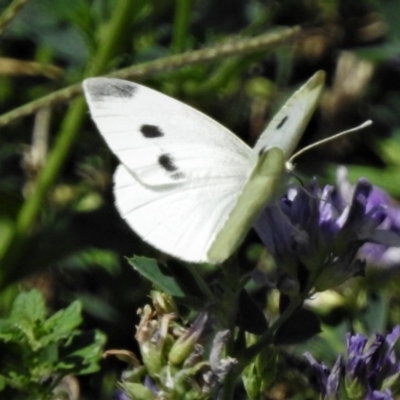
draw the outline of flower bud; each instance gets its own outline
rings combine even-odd
[[[196,319],[190,329],[184,334],[176,340],[168,354],[168,361],[174,365],[179,365],[184,362],[186,358],[188,358],[193,351],[197,342],[202,334],[206,324],[208,320],[208,313],[201,313]]]
[[[172,296],[169,295],[165,293],[157,291],[151,291],[150,295],[152,299],[153,305],[158,315],[162,315],[172,313],[177,313],[177,308]]]
[[[242,376],[243,380],[244,387],[246,391],[247,395],[250,400],[258,400],[260,397],[260,386],[261,388],[260,380],[257,373],[257,370],[254,364],[250,364],[250,365],[246,367]]]
[[[121,385],[124,390],[132,400],[155,400],[156,396],[147,388],[143,385],[138,383],[133,383],[125,382],[127,383],[122,383]]]

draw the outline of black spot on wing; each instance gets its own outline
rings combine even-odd
[[[178,170],[178,169],[174,163],[174,161],[172,157],[168,154],[163,154],[159,156],[158,161],[161,166],[167,171],[170,172],[174,172]]]
[[[89,84],[90,91],[92,96],[94,100],[101,100],[105,97],[111,97],[124,98],[128,99],[133,97],[137,89],[134,85],[129,82],[121,80],[107,80],[94,84]]]
[[[165,154],[160,155],[158,159],[158,162],[162,168],[164,168],[166,171],[171,173],[170,176],[171,178],[176,180],[181,179],[185,176],[184,175],[183,173],[179,171],[178,167],[176,166],[172,157],[170,154],[165,153]]]
[[[288,118],[288,116],[285,116],[278,124],[276,128],[278,129],[282,128],[285,123],[287,122]]]
[[[158,126],[152,125],[145,125],[147,124],[140,126],[140,131],[146,139],[147,138],[156,138],[164,136],[164,134],[160,129]]]

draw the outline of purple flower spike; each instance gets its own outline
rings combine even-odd
[[[374,267],[395,268],[400,266],[400,207],[392,200],[388,194],[381,189],[374,186],[368,197],[366,207],[367,212],[376,222],[380,222],[374,233],[360,249],[359,256],[365,259],[368,266]],[[339,195],[342,199],[347,200],[353,195],[355,188],[348,180],[348,173],[346,167],[340,167],[337,171],[337,186]]]
[[[400,233],[400,211],[389,214],[386,202],[389,198],[384,192],[375,188],[365,179],[360,179],[354,187],[345,179],[347,172],[343,168],[338,170],[338,187],[327,186],[320,191],[315,178],[307,188],[296,186],[291,187],[288,192],[278,203],[267,206],[260,214],[256,220],[254,228],[284,274],[290,280],[296,282],[300,291],[304,284],[304,276],[308,274],[315,288],[320,291],[336,286],[355,276],[363,275],[366,263],[364,259],[366,255],[365,250],[377,250],[366,246],[379,246],[398,243],[399,259],[400,265],[400,236],[389,235],[388,228],[384,231],[390,219],[391,228],[396,220]],[[299,282],[302,276],[303,282]],[[360,252],[361,247],[364,251]]]
[[[360,334],[352,335],[348,334],[347,337],[348,359],[346,366],[346,372],[349,377],[353,380],[358,377],[365,376],[366,371],[366,367],[362,356],[365,346],[367,342],[367,338]]]
[[[400,336],[400,326],[397,326],[386,336],[377,333],[371,341],[361,334],[347,335],[347,356],[345,360],[340,354],[331,370],[324,363],[319,363],[308,353],[304,354],[310,366],[310,373],[311,382],[324,400],[339,399],[344,390],[349,398],[354,398],[366,400],[388,400],[394,398],[390,388],[397,388],[400,375],[400,364],[395,355],[393,347]]]
[[[376,391],[376,390],[369,394],[367,396],[365,400],[393,400],[394,398],[390,390],[388,389],[387,388],[384,392],[378,391]]]
[[[390,382],[392,386],[398,378],[400,369],[400,365],[395,356],[393,349],[394,344],[400,336],[400,326],[396,326],[391,333],[386,336],[376,333],[373,342],[367,340],[364,336],[359,334],[347,337],[348,349],[348,358],[346,366],[347,387],[349,388],[352,382],[356,382],[366,389],[366,399],[393,399],[391,392],[387,386]]]
[[[321,393],[323,399],[337,399],[339,387],[340,380],[340,376],[342,365],[343,360],[341,354],[337,359],[331,371],[324,363],[319,364],[312,356],[311,354],[307,352],[304,355],[310,365],[311,369],[311,375],[312,377],[311,382],[316,390]]]

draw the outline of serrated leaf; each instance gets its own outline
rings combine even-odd
[[[58,357],[59,356],[58,347],[56,343],[51,343],[48,345],[43,347],[37,356],[35,356],[36,360],[35,360],[42,368],[45,367],[49,368],[50,367],[57,363]]]
[[[23,292],[18,295],[13,304],[10,315],[10,319],[16,321],[25,320],[33,322],[44,321],[47,315],[45,303],[42,296],[38,290],[34,289],[28,292]]]
[[[47,332],[52,332],[45,336],[41,340],[43,344],[58,340],[67,336],[82,322],[82,318],[81,314],[82,308],[80,301],[74,301],[65,309],[59,311],[49,318],[43,325],[43,329]]]
[[[77,375],[95,372],[99,370],[99,361],[102,357],[106,340],[106,336],[102,332],[95,330],[86,332],[77,335],[69,345],[60,349],[60,361],[57,365],[57,369],[64,370]]]
[[[153,259],[142,257],[135,256],[127,261],[133,266],[133,268],[137,271],[143,276],[147,279],[151,281],[158,289],[172,296],[177,297],[184,297],[185,293],[184,292],[175,280],[175,279],[170,276],[163,273],[159,267],[157,262]]]
[[[5,319],[1,319],[0,322],[0,340],[6,342],[15,341],[13,342],[20,343],[23,339],[23,333],[20,328],[17,327],[15,323]]]

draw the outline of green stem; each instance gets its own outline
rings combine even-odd
[[[116,71],[104,76],[123,79],[134,79],[138,80],[154,74],[184,67],[185,66],[198,64],[233,56],[237,56],[269,50],[298,36],[301,31],[301,27],[294,27],[276,32],[270,33],[251,38],[242,39],[204,49],[193,51],[156,60],[129,67]],[[6,113],[0,116],[0,127],[7,125],[13,121],[34,113],[40,109],[68,101],[82,93],[82,88],[80,83],[79,83],[52,93],[39,99],[33,101]],[[98,74],[101,72],[91,71],[90,75]]]
[[[175,14],[173,30],[173,38],[171,48],[174,53],[179,53],[183,51],[185,47],[188,30],[190,19],[190,15],[192,0],[176,0]]]
[[[4,31],[13,19],[15,18],[22,7],[25,6],[28,1],[29,0],[14,0],[1,15],[0,18],[0,36],[2,35]]]
[[[24,234],[30,231],[35,223],[36,218],[39,213],[48,190],[58,175],[69,153],[69,151],[76,138],[84,116],[86,111],[86,106],[84,101],[81,97],[71,105],[65,118],[53,150],[50,154],[43,169],[40,174],[36,183],[34,193],[26,200],[21,209],[16,224],[17,232]]]
[[[213,293],[210,289],[209,286],[203,278],[203,277],[199,272],[199,267],[195,265],[191,264],[187,264],[187,266],[190,272],[196,281],[196,282],[203,293],[211,303],[215,303],[216,302],[216,298]]]
[[[38,216],[42,208],[47,192],[58,176],[77,137],[86,112],[86,106],[84,101],[81,97],[72,103],[64,119],[54,147],[48,158],[46,164],[42,170],[35,185],[35,189],[32,194],[24,203],[17,218],[13,234],[9,236],[7,241],[1,244],[0,253],[4,275],[0,277],[0,286],[3,286],[7,279],[7,274],[13,265],[21,255],[21,251],[28,236],[35,224]],[[96,54],[93,61],[88,67],[84,76],[100,74],[114,54],[116,47],[121,40],[124,32],[124,26],[129,23],[132,17],[132,10],[134,2],[131,0],[120,0],[116,7],[109,25],[107,33]]]
[[[224,384],[222,398],[222,400],[233,400],[234,398],[234,394],[237,380],[238,376],[237,374],[229,373],[228,374],[225,379]]]

